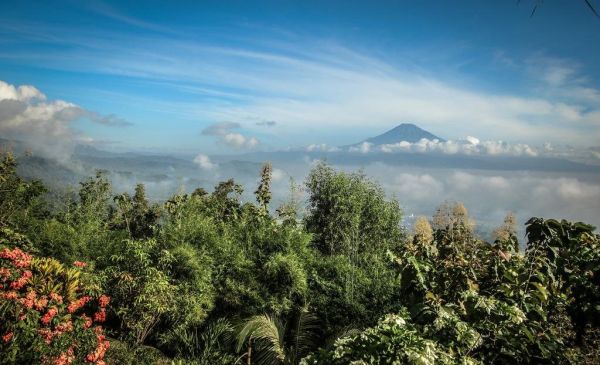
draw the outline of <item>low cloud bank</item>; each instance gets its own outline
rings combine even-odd
[[[482,141],[476,137],[468,136],[464,139],[455,141],[451,140],[446,141],[422,139],[413,143],[405,141],[389,144],[375,145],[369,142],[364,142],[344,148],[336,147],[325,144],[311,144],[303,149],[307,152],[345,152],[359,154],[382,153],[390,154],[399,153],[439,154],[446,155],[529,157],[550,157],[579,160],[594,163],[600,163],[600,148],[580,149],[565,145],[560,146],[547,143],[540,147],[522,143],[512,143],[504,141]]]
[[[328,145],[323,143],[324,144],[312,144],[306,147],[306,151],[309,152],[338,152],[342,150],[338,147]]]
[[[387,192],[396,196],[407,214],[431,216],[439,204],[446,200],[455,200],[464,202],[474,218],[481,222],[480,227],[487,231],[495,225],[499,225],[507,212],[514,212],[520,220],[521,227],[527,219],[533,216],[581,221],[600,226],[600,208],[597,203],[600,199],[600,178],[597,174],[583,175],[569,175],[554,173],[543,173],[504,171],[490,171],[486,172],[469,170],[417,169],[404,171],[382,164],[366,168],[366,173],[381,182]]]
[[[468,136],[465,140],[453,141],[443,141],[422,139],[415,143],[411,143],[404,141],[393,144],[386,144],[378,146],[378,150],[385,153],[404,152],[412,152],[423,153],[434,152],[446,154],[481,155],[486,155],[497,156],[501,155],[508,156],[523,156],[534,157],[540,155],[540,151],[536,148],[526,144],[512,144],[502,141],[481,141],[474,137]]]

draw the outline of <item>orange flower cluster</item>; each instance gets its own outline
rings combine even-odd
[[[52,363],[54,365],[67,365],[72,363],[75,359],[74,353],[73,346],[70,346],[67,351],[60,354]]]
[[[103,295],[98,299],[99,303],[100,307],[101,307],[99,311],[94,314],[94,321],[101,323],[105,321],[106,319],[106,311],[105,309],[107,305],[108,305],[110,301],[110,297],[105,295]]]
[[[82,268],[87,266],[87,263],[80,261],[77,261],[73,262],[73,264],[74,266]]]
[[[10,291],[1,294],[0,298],[4,299],[13,300],[18,298],[18,293],[14,291]]]
[[[16,268],[24,268],[29,266],[33,257],[30,255],[24,252],[18,248],[11,250],[5,247],[0,253],[0,258],[2,258],[10,260]]]
[[[104,308],[103,308],[94,314],[94,321],[100,323],[104,322],[106,319],[106,312]]]
[[[35,305],[36,301],[37,294],[33,291],[29,291],[25,297],[19,299],[19,301],[24,307],[29,309],[33,307]]]
[[[51,307],[53,308],[48,309],[48,311],[42,316],[41,321],[44,325],[48,325],[50,322],[58,312],[58,311],[55,307]]]
[[[31,277],[33,273],[29,270],[24,270],[19,277],[11,281],[11,276],[15,276],[7,267],[2,267],[0,270],[0,289],[9,288],[15,290],[19,290],[23,288]],[[0,251],[0,258],[9,260],[12,266],[18,269],[27,268],[29,267],[32,259],[32,256],[17,248],[12,250],[5,248]]]
[[[84,306],[85,306],[85,304],[91,300],[91,296],[83,296],[78,300],[70,302],[67,308],[68,313],[73,313],[75,312]]]
[[[89,317],[84,314],[82,314],[81,317],[83,320],[83,327],[87,329],[87,328],[91,327],[93,322],[92,323],[92,318]]]
[[[48,328],[40,328],[42,329],[38,329],[38,333],[44,340],[46,344],[51,344],[54,335],[53,331]]]
[[[79,351],[79,358],[93,364],[104,365],[104,354],[110,345],[103,334],[101,326],[96,326],[92,332],[93,322],[100,323],[106,321],[106,308],[110,302],[110,297],[103,295],[98,298],[98,311],[91,317],[83,313],[77,317],[71,316],[84,307],[93,299],[89,296],[84,296],[65,304],[63,296],[54,292],[44,295],[40,294],[34,285],[37,272],[31,268],[32,256],[17,248],[13,249],[3,248],[0,252],[0,305],[9,305],[14,316],[5,318],[0,323],[0,340],[10,346],[15,346],[19,349],[23,346],[32,346],[32,342],[20,342],[25,341],[32,341],[26,332],[21,333],[21,325],[17,326],[18,321],[24,321],[29,318],[35,318],[37,321],[26,321],[26,326],[34,325],[34,332],[40,341],[34,340],[33,344],[38,343],[36,352],[41,357],[36,360],[48,365],[67,365],[76,361],[78,357],[76,352]],[[95,337],[96,346],[92,352],[86,353],[90,349],[82,347],[82,343],[90,344],[88,340],[81,339]],[[85,267],[87,263],[75,262],[74,266]],[[56,354],[56,350],[61,351],[58,356],[45,355],[46,352]],[[68,336],[60,341],[54,340],[62,336]],[[62,347],[70,343],[70,348]]]
[[[54,301],[58,304],[62,304],[63,302],[63,297],[57,293],[51,292],[49,295],[50,299]]]
[[[110,345],[109,341],[107,341],[104,335],[101,327],[97,326],[94,330],[95,330],[98,343],[96,348],[93,352],[89,353],[86,357],[86,361],[94,363],[98,365],[104,365],[105,363],[103,360],[106,351],[109,349]]]
[[[8,343],[12,338],[14,334],[12,333],[14,332],[9,332],[5,334],[2,337],[3,342]]]
[[[53,339],[53,338],[61,336],[65,333],[73,331],[74,328],[71,320],[67,320],[66,322],[60,323],[56,326],[54,330],[47,328],[42,328],[38,330],[38,334],[42,337],[47,344],[51,344]]]
[[[21,274],[23,275],[16,280],[10,283],[10,288],[12,289],[19,290],[23,288],[29,279],[32,275],[32,273],[30,270],[26,270]]]
[[[41,311],[48,305],[48,299],[44,296],[43,296],[35,302],[35,306],[34,304],[36,310]]]
[[[110,297],[106,295],[101,295],[99,299],[98,299],[100,307],[103,308],[104,308],[108,305],[110,301]]]

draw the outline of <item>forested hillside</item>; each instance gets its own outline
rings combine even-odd
[[[222,181],[210,193],[200,188],[189,194],[178,194],[161,204],[147,200],[143,184],[136,187],[134,194],[113,192],[110,181],[101,173],[80,183],[79,192],[57,198],[40,183],[19,178],[12,154],[0,155],[0,364],[430,364],[596,364],[600,362],[600,237],[589,224],[531,217],[526,226],[526,242],[518,242],[514,218],[510,213],[494,234],[495,242],[483,242],[474,232],[474,221],[461,203],[444,202],[431,218],[420,217],[411,229],[403,228],[400,202],[387,198],[380,186],[363,174],[340,172],[323,163],[316,165],[302,187],[291,184],[289,201],[278,207],[271,206],[271,165],[264,164],[253,202],[241,202],[242,187],[232,180]],[[299,199],[299,188],[307,193],[306,205]]]

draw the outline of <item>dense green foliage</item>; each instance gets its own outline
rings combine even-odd
[[[314,167],[306,182],[307,214],[300,214],[294,191],[291,200],[279,207],[271,207],[271,165],[264,164],[255,194],[257,203],[241,202],[242,187],[230,179],[217,185],[212,193],[199,188],[190,194],[177,194],[161,204],[148,201],[142,184],[132,193],[113,194],[109,180],[101,173],[81,183],[79,191],[51,202],[42,184],[19,178],[13,157],[5,154],[0,161],[0,247],[36,255],[36,262],[51,263],[65,272],[81,272],[86,283],[73,296],[107,294],[99,307],[90,305],[84,309],[98,310],[111,344],[105,356],[106,363],[213,364],[527,364],[598,363],[600,354],[600,238],[589,224],[533,218],[527,222],[527,242],[519,245],[516,234],[512,215],[494,232],[495,242],[489,243],[478,238],[466,208],[459,203],[443,203],[431,219],[418,218],[410,234],[402,225],[402,213],[398,201],[386,197],[381,187],[363,174],[340,172],[322,163]],[[0,357],[7,363],[22,363],[47,356],[49,360],[70,349],[57,342],[44,343],[11,316],[14,294],[10,302],[1,302]],[[82,320],[73,324],[79,330],[64,339],[97,346]],[[84,346],[78,353],[73,347],[63,363],[83,361]],[[64,287],[73,279],[58,273],[51,279]],[[32,311],[29,329],[42,324]],[[7,276],[0,289],[20,278]],[[0,260],[3,270],[14,270],[9,262]],[[36,282],[27,276],[22,284],[34,287]],[[74,261],[85,268],[69,269]]]
[[[424,228],[409,241],[399,255],[393,255],[402,279],[399,288],[402,292],[397,316],[388,317],[376,326],[356,335],[339,339],[331,350],[323,351],[308,359],[307,363],[347,363],[351,360],[380,363],[395,359],[402,363],[518,363],[525,364],[598,362],[596,334],[600,312],[598,293],[600,282],[598,278],[600,239],[592,233],[593,227],[580,223],[533,218],[527,224],[528,245],[524,253],[519,253],[515,234],[504,235],[504,241],[498,240],[492,245],[476,240],[466,223],[465,208],[458,204],[449,209],[457,214],[428,235]]]

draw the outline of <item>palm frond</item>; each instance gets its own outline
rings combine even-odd
[[[201,337],[203,348],[202,357],[208,358],[211,353],[220,350],[224,346],[228,346],[232,341],[233,326],[226,318],[220,318],[208,325]]]
[[[280,321],[266,314],[251,317],[245,323],[237,336],[236,352],[240,352],[243,347],[248,341],[252,341],[252,345],[256,347],[257,351],[253,358],[257,364],[271,364],[285,361],[285,354],[283,346],[284,341],[283,337],[284,333],[283,327]]]
[[[317,317],[313,314],[309,312],[306,308],[302,308],[298,314],[295,322],[290,334],[290,344],[291,346],[289,355],[291,358],[289,362],[293,364],[298,363],[300,359],[316,348],[317,334],[320,329],[319,323]]]
[[[233,330],[232,324],[225,318],[220,318],[215,321],[209,324],[202,335],[202,339],[205,344],[212,344],[221,341],[226,344],[231,341],[231,334]]]
[[[348,326],[344,328],[343,328],[332,337],[327,340],[325,344],[325,348],[328,349],[332,349],[334,346],[336,341],[339,339],[347,337],[353,337],[363,332],[358,328],[352,326]]]

